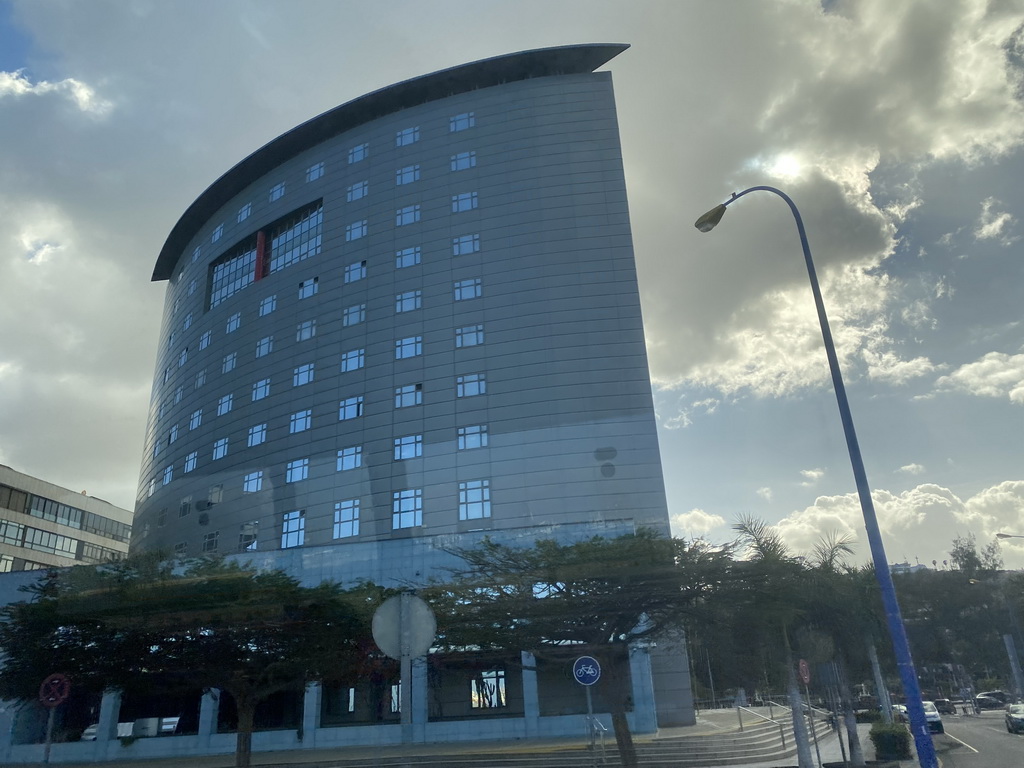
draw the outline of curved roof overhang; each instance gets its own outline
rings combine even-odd
[[[592,72],[629,47],[628,44],[585,44],[531,50],[490,58],[436,72],[398,83],[370,93],[332,109],[299,125],[258,149],[222,175],[191,204],[172,229],[159,254],[152,277],[153,282],[169,279],[182,252],[194,235],[215,212],[252,182],[289,159],[322,142],[365,123],[404,109],[457,94],[510,82],[539,77]]]

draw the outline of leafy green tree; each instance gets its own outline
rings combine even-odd
[[[688,623],[709,617],[711,595],[728,575],[732,563],[728,548],[715,548],[704,542],[665,538],[649,530],[610,539],[597,537],[568,544],[542,539],[529,548],[511,547],[486,538],[478,547],[455,550],[467,565],[452,572],[451,582],[434,585],[423,593],[437,612],[440,644],[453,649],[472,647],[483,650],[530,651],[540,658],[577,656],[579,644],[610,650],[609,657],[624,657],[630,643],[680,633]],[[618,748],[623,766],[634,766],[638,763],[626,716],[629,695],[628,672],[621,664],[609,664],[601,677],[610,692],[609,703]]]
[[[87,689],[145,690],[155,685],[223,690],[234,698],[238,712],[236,765],[245,768],[250,762],[254,711],[259,703],[279,691],[302,691],[310,681],[355,682],[371,648],[370,619],[383,591],[369,584],[343,591],[339,585],[326,583],[308,589],[280,571],[261,572],[215,559],[188,561],[183,567],[145,556],[113,564],[49,572],[32,592],[33,600],[7,606],[0,613],[0,648],[6,659],[0,674],[0,697],[26,700],[35,697],[40,680],[55,670],[61,670]]]

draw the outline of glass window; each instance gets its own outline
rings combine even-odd
[[[401,208],[396,211],[396,226],[403,226],[418,222],[420,219],[420,205],[412,205]]]
[[[321,253],[323,213],[322,202],[319,201],[294,212],[266,232],[267,248],[266,262],[269,274],[275,272],[301,261]]]
[[[419,140],[419,125],[401,130],[396,133],[396,146],[400,147],[411,144]]]
[[[219,531],[215,531],[215,532],[204,534],[202,549],[203,552],[214,552],[218,550],[219,535]]]
[[[257,547],[259,524],[258,519],[244,523],[242,523],[240,527],[238,552],[253,551],[257,551]]]
[[[237,354],[235,351],[224,356],[222,363],[222,373],[228,373],[236,367],[237,361]]]
[[[420,164],[415,164],[404,167],[400,169],[396,170],[396,185],[404,185],[420,180]]]
[[[197,288],[198,284],[196,279],[192,279],[189,284],[188,291],[188,295],[190,296],[194,294]]]
[[[457,432],[458,436],[458,450],[469,450],[488,446],[488,425],[472,425],[458,428]]]
[[[243,482],[243,492],[250,493],[257,492],[262,489],[263,471],[256,471],[245,475]]]
[[[297,327],[296,341],[303,341],[314,337],[316,332],[316,320],[313,319],[300,322]]]
[[[164,468],[162,476],[162,484],[165,485],[169,484],[173,479],[173,464]]]
[[[365,363],[365,349],[358,349],[343,353],[341,357],[341,372],[350,372],[362,368]]]
[[[486,383],[484,374],[468,374],[456,377],[457,389],[457,397],[467,397],[486,394]]]
[[[460,212],[474,209],[478,207],[478,197],[476,192],[454,194],[451,198],[452,212]]]
[[[467,347],[482,344],[484,340],[483,324],[476,324],[457,328],[455,342],[457,348]]]
[[[175,442],[178,436],[179,429],[177,423],[171,427],[169,432],[168,439],[168,444]]]
[[[276,308],[276,295],[271,295],[261,300],[259,308],[259,316],[265,316],[273,312]]]
[[[368,143],[363,143],[348,150],[348,161],[350,164],[364,160],[368,155],[369,147]]]
[[[247,203],[239,209],[236,219],[240,223],[246,219],[251,215],[252,207],[252,203]]]
[[[233,403],[233,394],[226,394],[218,400],[217,415],[220,416],[227,414],[231,411]]]
[[[247,439],[247,447],[253,447],[263,443],[266,441],[267,429],[267,423],[263,423],[249,427]]]
[[[466,151],[451,156],[450,163],[450,171],[458,171],[468,169],[476,166],[476,151]]]
[[[188,516],[192,510],[192,505],[193,497],[190,495],[181,498],[179,505],[179,519]]]
[[[367,274],[367,263],[365,260],[357,262],[345,266],[343,279],[344,283],[351,283],[365,278]]]
[[[337,471],[345,471],[355,469],[362,466],[362,446],[352,446],[341,449],[337,453]]]
[[[459,520],[467,520],[491,517],[491,511],[489,489],[489,480],[476,480],[459,483]]]
[[[346,193],[346,201],[351,202],[365,197],[368,193],[368,181],[360,181],[348,187]]]
[[[462,280],[454,282],[454,297],[455,301],[462,301],[480,297],[482,294],[482,282],[481,278],[474,278],[470,279]]]
[[[178,367],[184,366],[187,361],[188,357],[188,347],[184,347],[180,352],[178,358]]]
[[[404,460],[422,456],[422,435],[411,435],[400,437],[394,439],[394,460]]]
[[[215,307],[228,298],[252,283],[255,278],[256,240],[253,236],[227,252],[212,265],[210,308]]]
[[[403,529],[422,525],[422,516],[423,510],[421,489],[407,489],[393,492],[393,529]]]
[[[478,252],[480,249],[480,238],[479,234],[471,234],[453,238],[452,242],[453,248],[453,255],[458,256]]]
[[[302,386],[311,383],[314,377],[314,363],[307,363],[299,366],[293,369],[293,386]]]
[[[422,291],[417,290],[406,292],[396,295],[395,304],[395,312],[400,313],[420,309],[421,303]]]
[[[252,393],[252,401],[258,401],[268,396],[270,392],[270,378],[264,378],[253,384]]]
[[[201,247],[197,246],[194,250],[192,254],[192,264],[198,261],[201,255]]]
[[[229,317],[226,324],[226,333],[231,333],[237,330],[240,326],[241,317],[240,313],[235,313]]]
[[[216,242],[220,240],[223,235],[223,224],[219,224],[213,231],[211,237],[211,242]]]
[[[181,402],[183,395],[183,386],[179,385],[175,390],[174,395],[174,404]]]
[[[316,294],[318,290],[318,277],[315,277],[299,282],[298,299],[303,299],[308,298]]]
[[[489,709],[506,707],[505,682],[505,669],[492,669],[479,671],[471,679],[470,702],[472,708]]]
[[[356,418],[362,415],[363,411],[363,404],[364,398],[360,396],[343,399],[339,405],[339,420],[347,420]]]
[[[178,542],[174,544],[174,555],[177,557],[185,557],[187,554],[187,542]]]
[[[186,455],[184,465],[184,472],[187,473],[192,471],[196,468],[198,453],[196,450]]]
[[[223,484],[216,484],[209,487],[207,499],[210,504],[217,504],[223,501]]]
[[[290,415],[289,433],[296,433],[308,430],[311,426],[311,415],[312,413],[310,408]]]
[[[283,513],[282,520],[282,526],[281,549],[300,546],[304,544],[304,529],[305,525],[304,510],[296,510]]]
[[[222,458],[227,455],[228,449],[228,438],[221,438],[214,442],[212,458],[215,460]]]
[[[285,182],[277,183],[270,189],[269,196],[269,201],[273,202],[283,197],[285,190]]]
[[[258,341],[256,345],[256,351],[255,356],[258,358],[265,356],[271,352],[273,348],[273,336],[267,336]]]
[[[307,479],[309,466],[309,458],[304,458],[287,462],[285,478],[286,483],[292,483]]]
[[[207,373],[205,368],[197,372],[195,380],[195,389],[198,389],[205,385],[207,378]]]
[[[400,250],[396,252],[396,269],[407,268],[421,264],[421,248],[417,246]]]
[[[189,429],[194,430],[201,426],[202,420],[202,409],[198,409],[191,414],[189,422]]]
[[[366,304],[359,304],[347,308],[343,310],[343,326],[347,327],[361,323],[365,321],[366,311]]]
[[[417,383],[398,387],[395,390],[395,408],[407,407],[422,404],[422,384]]]
[[[366,236],[367,232],[367,221],[365,219],[346,225],[345,237],[346,241],[352,241]]]
[[[457,132],[469,129],[475,126],[475,112],[466,112],[455,115],[450,118],[450,132]]]
[[[172,376],[173,370],[171,367],[167,367],[164,371],[163,378],[163,383],[167,383]]]
[[[324,175],[325,169],[324,162],[318,162],[306,170],[306,183],[319,179]]]
[[[360,500],[355,499],[341,501],[335,504],[333,539],[345,538],[358,536],[359,526]]]
[[[199,349],[201,350],[207,348],[211,342],[212,335],[212,331],[207,330],[200,336]]]
[[[395,341],[395,359],[402,359],[422,355],[422,336],[414,336],[400,339]]]

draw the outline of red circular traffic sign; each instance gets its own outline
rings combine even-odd
[[[806,660],[800,658],[798,665],[798,670],[801,681],[806,685],[810,683],[810,671],[809,666]]]
[[[55,708],[68,699],[70,691],[70,682],[66,676],[62,674],[56,673],[47,677],[41,685],[39,695],[40,702],[46,707],[51,708]]]

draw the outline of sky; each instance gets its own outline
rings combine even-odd
[[[765,184],[783,188],[800,207],[818,270],[889,561],[944,565],[954,538],[974,536],[982,547],[999,531],[1024,535],[1024,0],[490,0],[0,0],[0,463],[131,509],[135,499],[165,285],[149,281],[157,253],[183,210],[218,176],[264,143],[317,114],[389,84],[471,61],[535,47],[621,41],[632,47],[605,66],[613,74],[668,501],[675,534],[725,543],[745,516],[773,523],[794,553],[805,553],[829,533],[852,537],[855,564],[869,561],[861,513],[793,218],[780,198],[760,191],[735,202],[712,234],[691,227],[697,216],[742,189]],[[1024,569],[1023,537],[1001,543],[1005,566]]]

